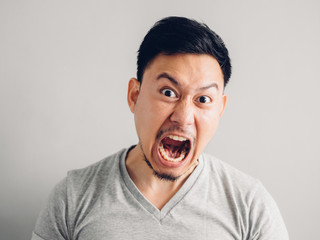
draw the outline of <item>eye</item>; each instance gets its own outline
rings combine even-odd
[[[212,99],[210,97],[206,96],[200,96],[197,100],[201,103],[208,103],[212,101]]]
[[[168,97],[173,97],[171,98],[176,97],[176,95],[174,91],[170,89],[166,88],[164,89],[163,90],[162,88],[161,93]]]

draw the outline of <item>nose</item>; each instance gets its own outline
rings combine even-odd
[[[186,99],[178,102],[175,107],[173,112],[170,117],[170,120],[182,126],[192,125],[194,122],[194,107],[192,102]]]

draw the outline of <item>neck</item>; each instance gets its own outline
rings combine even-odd
[[[192,172],[196,166],[196,164],[194,167],[174,181],[170,181],[161,179],[156,176],[151,168],[147,164],[143,153],[138,145],[128,153],[126,160],[126,167],[131,178],[137,187],[144,196],[146,198],[156,207],[160,209],[166,204],[181,187],[188,177]]]

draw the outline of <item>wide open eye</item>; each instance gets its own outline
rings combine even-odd
[[[206,96],[200,96],[197,100],[201,103],[210,103],[212,100],[210,97]]]
[[[163,90],[162,88],[161,93],[168,97],[173,97],[171,98],[177,97],[177,96],[173,90],[166,88],[164,89]]]

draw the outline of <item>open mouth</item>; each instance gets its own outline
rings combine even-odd
[[[174,162],[179,162],[185,159],[188,154],[190,150],[190,141],[186,138],[179,136],[173,135],[169,135],[161,140],[159,144],[159,151],[163,159],[167,161]]]

